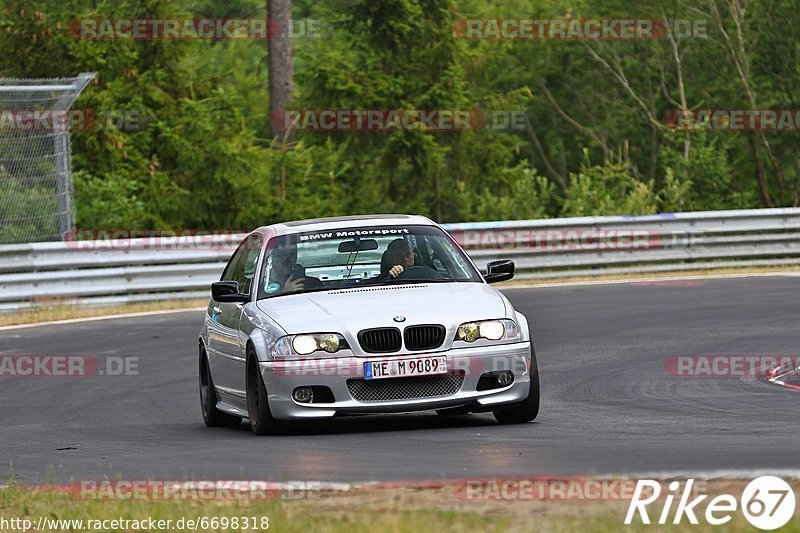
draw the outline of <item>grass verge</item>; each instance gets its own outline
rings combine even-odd
[[[702,516],[705,506],[698,506],[699,525],[692,525],[684,518],[681,524],[647,526],[636,519],[631,527],[623,524],[629,501],[620,500],[604,501],[569,500],[565,501],[467,501],[452,487],[425,489],[401,488],[374,488],[332,493],[313,493],[300,500],[282,498],[252,501],[216,501],[78,500],[75,496],[56,491],[32,489],[16,485],[0,490],[0,526],[3,518],[29,520],[35,529],[41,517],[49,518],[45,531],[88,531],[88,520],[171,521],[167,531],[180,531],[179,521],[206,519],[205,528],[201,522],[196,531],[264,531],[264,517],[268,518],[269,530],[283,532],[346,532],[359,531],[404,532],[430,531],[455,532],[589,531],[614,532],[622,530],[645,531],[753,531],[739,510],[730,522],[721,527],[706,524]],[[738,498],[746,482],[709,482],[704,493],[709,495],[706,503],[716,494],[729,493]],[[123,524],[105,531],[148,531],[146,527]],[[781,531],[800,532],[800,522],[796,516]],[[663,506],[663,499],[651,506],[651,518],[656,521]],[[223,517],[240,519],[240,527],[222,527]],[[254,520],[259,527],[241,528],[243,518]],[[52,520],[84,520],[83,524],[59,524]],[[8,526],[0,531],[16,531]],[[675,514],[674,504],[669,522]]]
[[[526,279],[516,278],[510,281],[497,284],[496,287],[503,288],[524,287],[542,285],[552,285],[562,283],[597,282],[618,282],[646,280],[661,280],[669,278],[696,278],[733,275],[775,275],[800,273],[800,265],[777,267],[734,267],[703,269],[666,271],[662,272],[634,272],[601,274],[589,276],[570,276],[566,271],[564,277],[539,279]]]
[[[46,302],[33,308],[20,310],[14,313],[0,314],[0,327],[6,326],[83,318],[106,316],[121,314],[157,311],[187,309],[204,307],[208,304],[208,299],[187,299],[166,301],[134,303],[100,307],[82,307],[75,305],[67,305],[56,302],[50,303]]]

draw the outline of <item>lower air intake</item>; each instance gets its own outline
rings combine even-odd
[[[359,379],[351,379],[347,381],[347,386],[351,395],[355,400],[363,402],[376,402],[406,399],[417,399],[447,396],[457,393],[461,389],[464,379],[464,371],[454,371],[444,375],[434,376],[406,377],[369,380]]]

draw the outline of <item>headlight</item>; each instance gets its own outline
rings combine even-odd
[[[300,355],[307,355],[316,351],[319,347],[319,343],[316,337],[309,335],[298,335],[293,339],[292,344],[293,349]]]
[[[515,322],[509,319],[502,319],[500,320],[489,320],[464,323],[458,327],[456,335],[456,340],[461,340],[467,342],[473,342],[480,338],[485,338],[489,340],[502,340],[515,341],[520,340],[521,336],[518,328]]]
[[[324,351],[328,353],[334,353],[342,349],[350,348],[342,335],[335,333],[315,333],[311,334],[291,335],[282,337],[275,342],[272,349],[272,356],[285,357],[295,355],[309,355],[317,351]]]

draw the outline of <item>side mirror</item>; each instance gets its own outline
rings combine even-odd
[[[211,284],[212,297],[216,302],[231,303],[245,303],[251,299],[248,295],[239,293],[239,284],[235,281],[220,281]]]
[[[496,261],[493,261],[487,264],[487,272],[484,278],[487,283],[493,283],[510,280],[514,277],[515,269],[515,263],[511,260],[500,260]]]

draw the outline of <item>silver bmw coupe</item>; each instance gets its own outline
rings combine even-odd
[[[212,284],[211,297],[199,337],[199,376],[203,421],[210,426],[237,426],[247,417],[254,433],[261,435],[276,433],[286,421],[321,420],[337,416],[434,410],[441,415],[491,411],[499,423],[523,423],[537,418],[540,398],[538,368],[527,318],[515,310],[506,297],[488,284],[513,278],[514,263],[506,260],[489,263],[484,275],[449,234],[427,217],[403,215],[369,215],[294,221],[259,228],[249,234],[234,252],[218,282]]]

